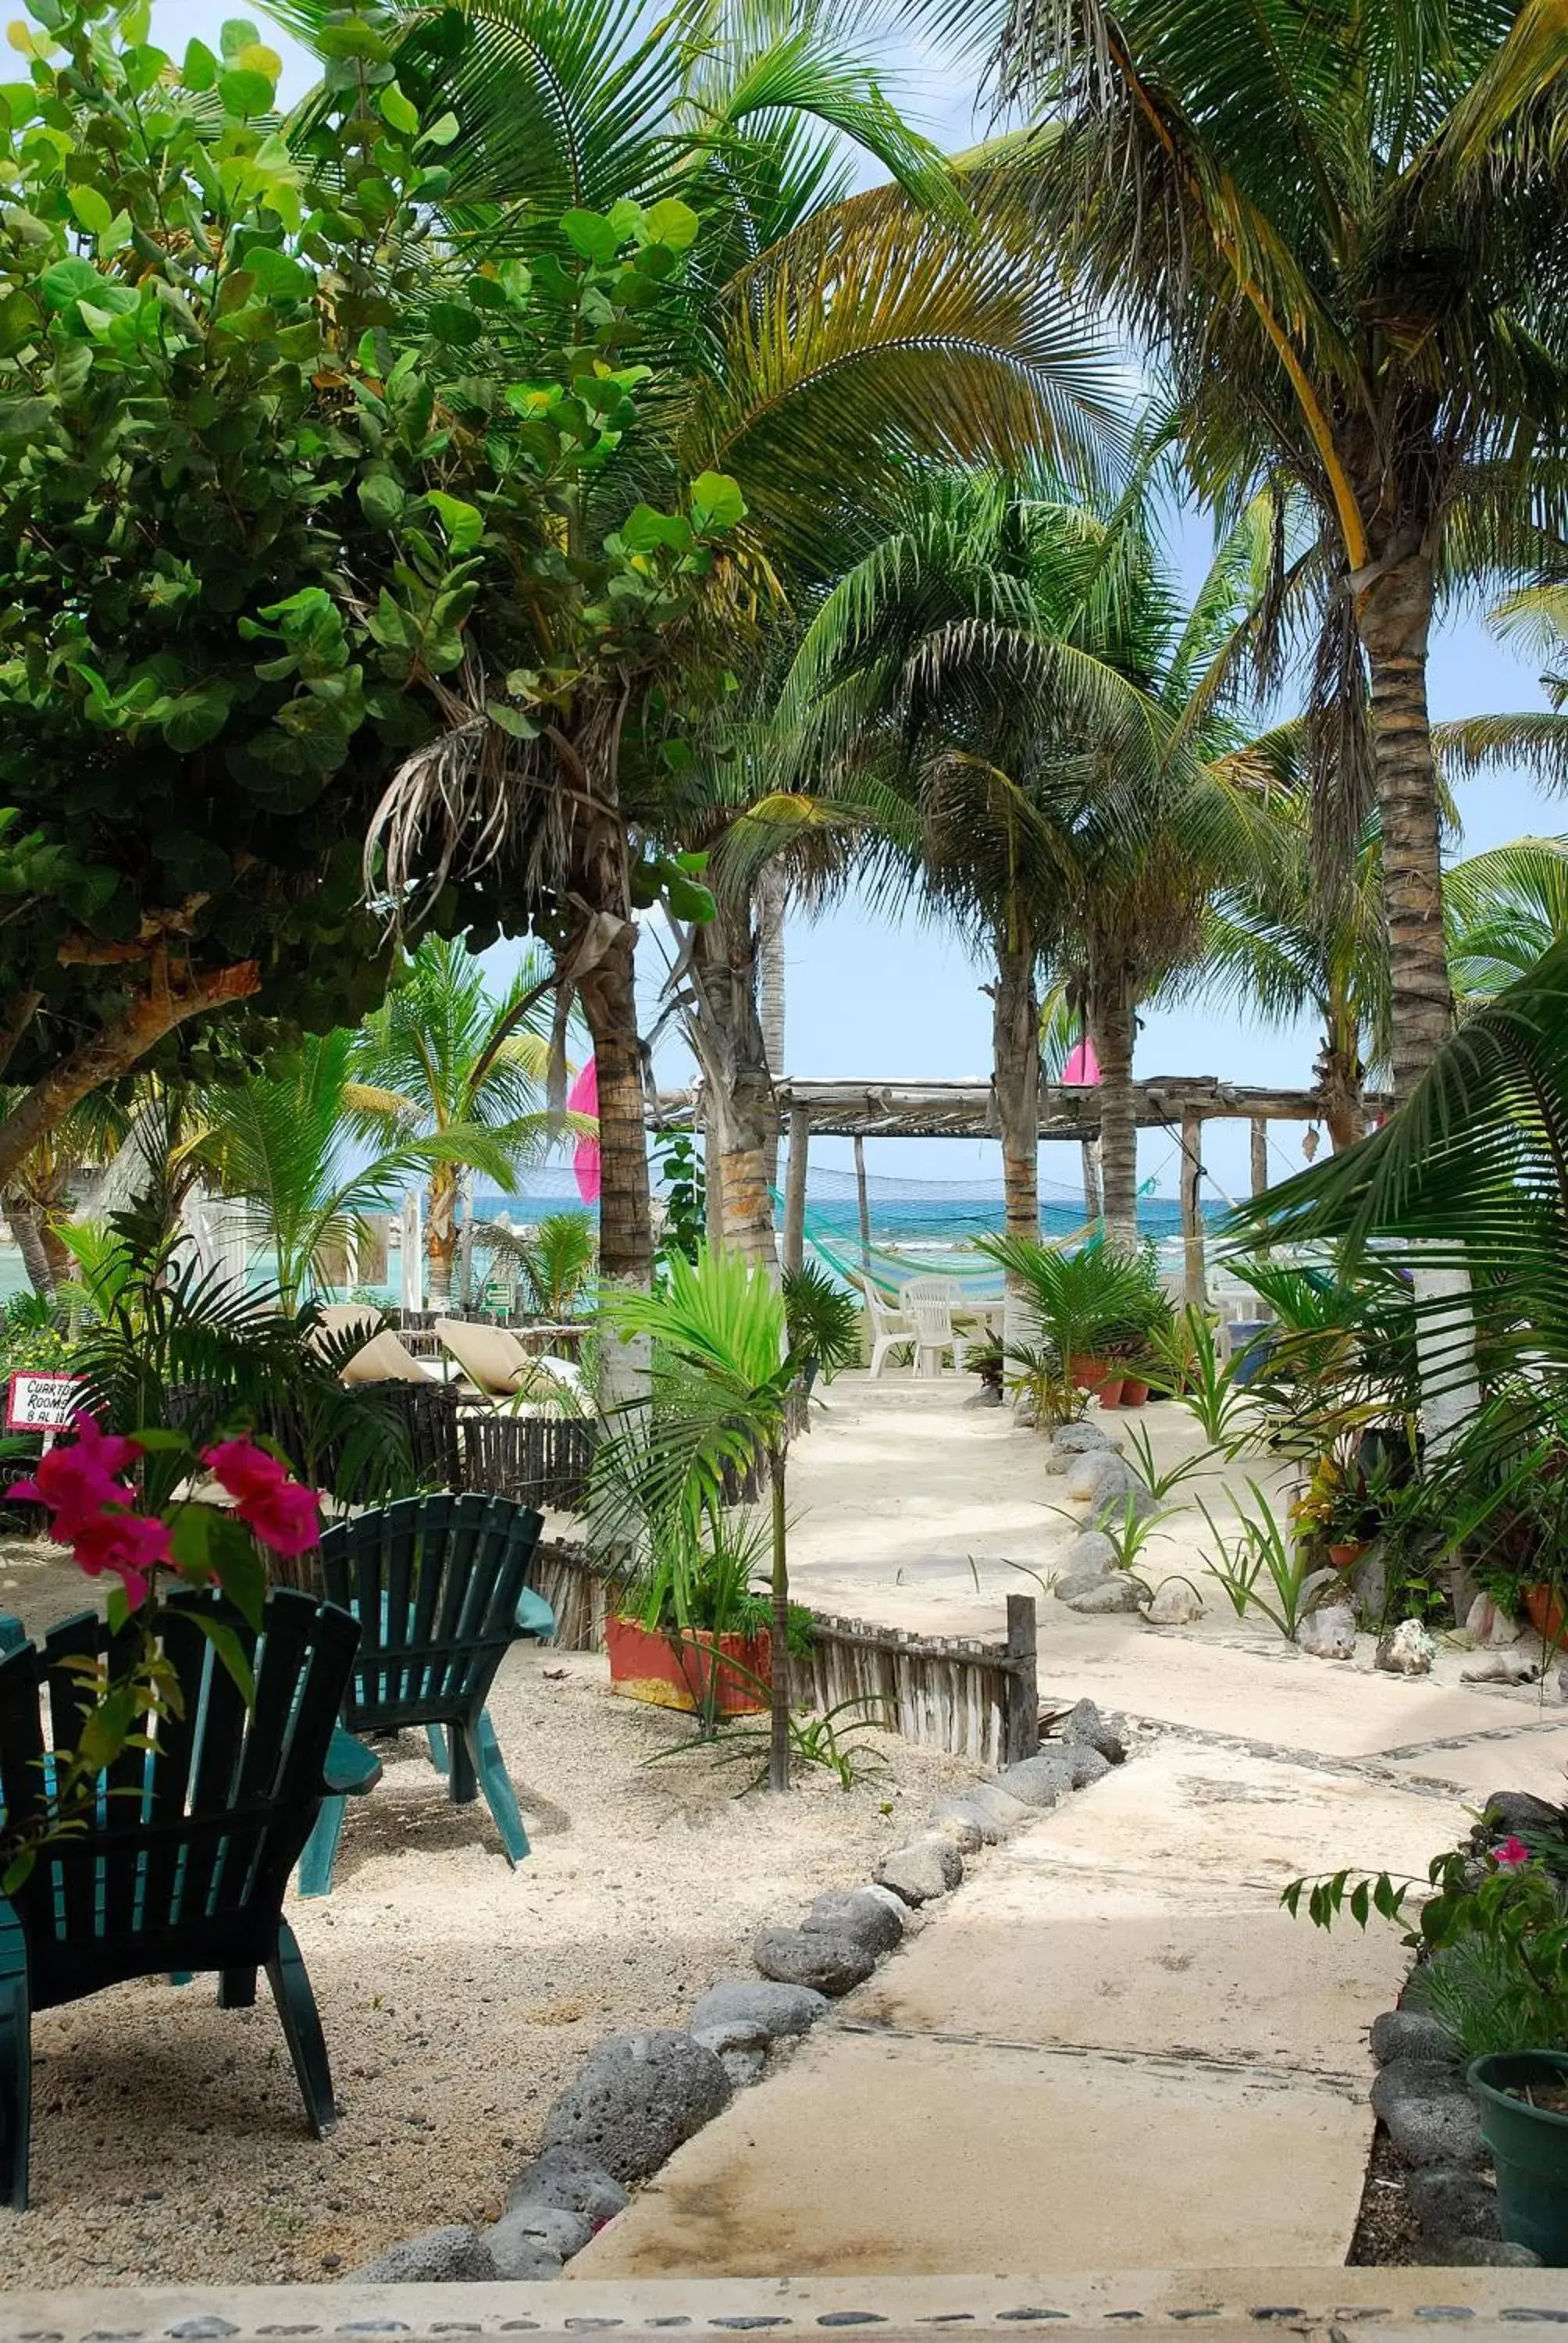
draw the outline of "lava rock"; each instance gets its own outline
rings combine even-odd
[[[1418,1620],[1407,1618],[1378,1641],[1374,1664],[1383,1672],[1414,1677],[1429,1674],[1437,1654],[1436,1641]]]
[[[1131,1475],[1123,1488],[1103,1490],[1092,1502],[1089,1510],[1089,1520],[1096,1526],[1111,1523],[1121,1528],[1130,1517],[1141,1522],[1160,1512],[1157,1502],[1144,1483]]]
[[[1356,1628],[1354,1613],[1347,1604],[1336,1603],[1307,1614],[1298,1624],[1294,1639],[1300,1648],[1310,1655],[1328,1660],[1342,1661],[1354,1658]]]
[[[1137,1613],[1142,1598],[1139,1585],[1127,1573],[1117,1571],[1104,1580],[1094,1582],[1077,1594],[1060,1595],[1065,1606],[1079,1615],[1105,1615]]]
[[[522,2201],[506,2211],[485,2237],[503,2279],[537,2278],[556,2275],[564,2261],[582,2249],[593,2234],[593,2222],[580,2213]]]
[[[400,2284],[492,2282],[502,2274],[487,2238],[465,2227],[452,2226],[433,2229],[401,2242],[348,2274],[341,2282]]]
[[[1349,1590],[1358,1619],[1363,1629],[1373,1632],[1380,1628],[1388,1605],[1389,1568],[1381,1545],[1374,1544],[1353,1566],[1349,1574]]]
[[[1386,2127],[1392,2147],[1405,2163],[1420,2167],[1473,2167],[1483,2162],[1483,2153],[1479,2115],[1454,2067],[1401,2058],[1384,2067],[1375,2080],[1371,2096],[1373,2109]]]
[[[1526,1652],[1515,1649],[1494,1652],[1461,1671],[1461,1683],[1467,1684],[1523,1685],[1536,1682],[1541,1674],[1540,1666]]]
[[[1495,2238],[1501,2236],[1500,2212],[1495,2189],[1477,2172],[1462,2167],[1439,2166],[1411,2172],[1406,2182],[1407,2197],[1424,2236],[1448,2240],[1460,2237]]]
[[[1088,1746],[1069,1745],[1062,1747],[1061,1759],[1069,1766],[1073,1789],[1081,1790],[1105,1777],[1111,1770],[1111,1761],[1098,1750]]]
[[[1062,1753],[1042,1750],[1039,1755],[1015,1762],[1001,1772],[997,1782],[1000,1789],[1027,1806],[1036,1809],[1050,1809],[1070,1795],[1074,1787],[1072,1767]]]
[[[761,1929],[753,1943],[753,1960],[764,1976],[784,1984],[807,1987],[825,1996],[840,1996],[866,1980],[876,1967],[876,1956],[861,1936],[830,1929],[779,1926]]]
[[[1529,1794],[1506,1790],[1488,1795],[1482,1808],[1481,1818],[1470,1834],[1470,1845],[1477,1853],[1509,1837],[1526,1834],[1563,1835],[1568,1825],[1568,1811]]]
[[[1398,2009],[1381,2014],[1373,2022],[1370,2031],[1369,2045],[1373,2060],[1381,2066],[1401,2059],[1436,2065],[1453,2060],[1452,2046],[1441,2024],[1426,2011]]]
[[[876,1877],[910,1905],[917,1906],[939,1898],[958,1886],[965,1875],[962,1858],[957,1848],[941,1838],[925,1837],[891,1851],[878,1866]]]
[[[733,2088],[737,2090],[754,2087],[764,2078],[767,2067],[767,2051],[760,2047],[738,2047],[719,2053],[721,2063]]]
[[[1067,1577],[1058,1576],[1052,1580],[1050,1590],[1056,1599],[1071,1608],[1079,1597],[1092,1594],[1103,1585],[1112,1583],[1112,1575],[1097,1572]]]
[[[781,2036],[806,2033],[827,2010],[828,1999],[820,1991],[788,1983],[745,1979],[722,1982],[702,1994],[690,2013],[689,2030],[695,2039],[721,2056],[730,2050],[762,2047]]]
[[[1511,1647],[1519,1642],[1523,1632],[1521,1623],[1483,1593],[1476,1597],[1465,1616],[1463,1627],[1473,1646],[1479,1649],[1500,1649]]]
[[[1116,1567],[1116,1550],[1111,1539],[1101,1531],[1090,1529],[1082,1531],[1066,1542],[1056,1560],[1059,1583],[1070,1579],[1081,1579],[1090,1583],[1104,1578]]]
[[[585,2150],[621,2184],[645,2179],[729,2103],[732,2088],[717,2055],[686,2033],[670,2028],[609,2036],[594,2050],[576,2081],[558,2096],[546,2118],[542,2147]]]
[[[507,2211],[524,2207],[558,2209],[582,2216],[596,2231],[627,2207],[629,2199],[625,2190],[602,2167],[579,2151],[558,2147],[538,2156],[523,2167],[509,2192]]]
[[[1112,1765],[1121,1765],[1126,1757],[1125,1728],[1122,1720],[1105,1718],[1093,1701],[1085,1698],[1077,1703],[1060,1725],[1060,1737],[1063,1745],[1072,1747],[1086,1747],[1098,1753]]]
[[[1051,1445],[1064,1457],[1115,1448],[1118,1444],[1104,1428],[1085,1420],[1055,1427],[1051,1436]]]
[[[908,1907],[890,1890],[869,1885],[850,1892],[832,1891],[817,1897],[802,1924],[803,1928],[846,1935],[859,1942],[877,1957],[895,1950],[903,1936]]]
[[[1149,1624],[1158,1627],[1180,1627],[1193,1624],[1203,1615],[1205,1607],[1196,1589],[1181,1578],[1171,1578],[1163,1582],[1155,1591],[1142,1614]]]
[[[1471,2267],[1541,2268],[1541,2258],[1522,2245],[1471,2235],[1461,2235],[1440,2241],[1425,2241],[1413,2257],[1418,2267]]]
[[[971,1792],[941,1800],[931,1809],[931,1825],[943,1833],[958,1832],[960,1850],[968,1852],[981,1845],[995,1845],[1030,1815],[1024,1804],[987,1784]],[[1010,1806],[1015,1819],[1010,1821],[1000,1809]]]
[[[1097,1503],[1107,1496],[1119,1498],[1133,1486],[1134,1476],[1118,1452],[1108,1449],[1087,1452],[1073,1458],[1067,1470],[1064,1493],[1070,1501]]]

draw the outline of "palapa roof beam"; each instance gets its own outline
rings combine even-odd
[[[998,1132],[990,1084],[984,1080],[924,1081],[821,1081],[786,1077],[775,1086],[781,1126],[803,1112],[808,1136],[987,1138]],[[1157,1076],[1133,1083],[1134,1120],[1141,1128],[1166,1128],[1185,1119],[1313,1121],[1323,1117],[1323,1102],[1317,1091],[1265,1088],[1229,1082],[1213,1076]],[[1093,1139],[1100,1130],[1099,1090],[1092,1086],[1042,1084],[1040,1138],[1059,1141]],[[659,1092],[652,1121],[660,1130],[690,1128],[694,1113],[691,1091]],[[1371,1116],[1389,1110],[1392,1098],[1369,1092],[1365,1103]]]

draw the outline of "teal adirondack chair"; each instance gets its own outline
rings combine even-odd
[[[499,1664],[514,1640],[549,1635],[556,1624],[550,1606],[528,1585],[543,1520],[537,1512],[505,1499],[471,1493],[399,1500],[327,1528],[320,1542],[322,1577],[328,1600],[351,1612],[360,1624],[361,1638],[343,1715],[350,1733],[374,1735],[424,1726],[437,1769],[447,1775],[453,1804],[469,1803],[482,1789],[512,1866],[530,1852],[517,1800],[486,1706]],[[300,1865],[301,1895],[328,1894],[346,1808],[337,1797],[325,1802]]]
[[[71,1835],[43,1844],[27,1879],[0,1905],[0,2189],[16,2210],[27,2205],[31,2104],[30,2016],[137,1976],[217,1971],[222,2007],[254,2005],[258,1970],[266,1969],[313,2134],[328,2132],[337,2116],[325,2039],[300,1949],[281,1912],[286,1886],[325,1797],[367,1791],[380,1775],[379,1762],[337,1725],[359,1630],[346,1613],[289,1590],[267,1597],[259,1636],[213,1591],[176,1594],[161,1629],[163,1650],[181,1685],[183,1715],[159,1720],[154,1751],[126,1750],[99,1778],[95,1811]],[[75,1747],[86,1697],[70,1662],[115,1653],[105,1622],[85,1613],[53,1627],[39,1651],[7,1620],[0,1627],[0,1808],[8,1822],[35,1819],[53,1796],[51,1746]],[[202,1612],[232,1628],[255,1671],[256,1700],[249,1709],[196,1621]]]

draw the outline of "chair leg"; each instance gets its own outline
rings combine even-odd
[[[7,1947],[0,1936],[0,2197],[14,2211],[25,2211],[28,2201],[31,2098],[30,2003],[25,1963],[11,1970],[5,1961]]]
[[[487,1711],[482,1711],[477,1724],[465,1737],[468,1740],[470,1757],[512,1868],[530,1855],[530,1847],[514,1791]]]
[[[266,1966],[267,1976],[313,2135],[320,2138],[336,2127],[337,2113],[327,2049],[315,1997],[297,1940],[287,1924],[280,1919],[276,1951]]]
[[[469,1728],[453,1726],[448,1738],[449,1765],[448,1772],[449,1797],[454,1805],[472,1803],[477,1795],[478,1784],[474,1755],[473,1735]]]
[[[303,1851],[298,1868],[298,1885],[301,1896],[324,1896],[331,1892],[335,1862],[344,1824],[347,1801],[342,1795],[324,1799],[316,1822]]]
[[[426,1728],[430,1761],[437,1771],[444,1775],[447,1774],[449,1766],[446,1733],[440,1725],[432,1725]]]
[[[225,2010],[255,2006],[257,1991],[257,1969],[254,1966],[221,1970],[219,1977],[218,2006]]]

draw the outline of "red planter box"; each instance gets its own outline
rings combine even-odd
[[[694,1714],[713,1700],[719,1715],[726,1717],[763,1713],[769,1708],[771,1677],[769,1636],[716,1635],[710,1631],[692,1630],[678,1637],[661,1630],[648,1630],[634,1620],[611,1615],[605,1624],[612,1690],[651,1704]]]

